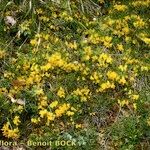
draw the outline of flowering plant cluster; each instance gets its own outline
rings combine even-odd
[[[73,147],[62,147],[67,150],[80,149],[97,149],[101,146],[104,149],[116,149],[121,150],[130,149],[134,150],[143,145],[147,148],[150,144],[146,144],[150,138],[150,134],[145,133],[150,128],[149,93],[149,79],[150,61],[149,57],[150,41],[150,21],[149,14],[150,0],[140,0],[136,1],[132,0],[122,1],[115,0],[113,1],[105,0],[89,1],[91,0],[79,1],[78,0],[72,1],[67,0],[61,1],[37,1],[31,0],[20,2],[16,1],[12,2],[1,2],[3,10],[0,14],[2,18],[0,28],[0,125],[1,131],[0,135],[1,139],[5,139],[22,143],[28,140],[36,141],[41,140],[46,141],[50,140],[63,139],[75,141],[76,145]],[[57,149],[56,144],[52,148]],[[93,143],[88,142],[93,139]]]

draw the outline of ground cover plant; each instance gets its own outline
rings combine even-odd
[[[150,47],[150,0],[50,0],[1,0],[0,3],[0,141],[2,146],[2,141],[13,142],[7,147],[11,148],[34,149],[71,150],[139,150],[146,150],[150,149],[150,82],[149,72],[150,66],[150,57],[149,53]],[[69,141],[69,144],[63,144],[63,141]],[[41,142],[46,143],[45,145],[37,144]]]

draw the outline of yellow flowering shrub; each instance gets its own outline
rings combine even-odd
[[[149,9],[150,1],[138,0],[120,1],[101,0],[71,1],[67,0],[61,1],[14,1],[10,2],[7,0],[1,3],[0,10],[0,36],[0,129],[0,138],[25,144],[27,140],[35,142],[40,141],[54,141],[69,140],[76,143],[71,147],[58,145],[50,145],[43,148],[71,150],[78,149],[92,149],[96,150],[100,147],[102,149],[132,149],[143,149],[141,145],[145,144],[150,137],[146,132],[150,123],[149,118],[150,110],[149,99],[149,81],[150,61],[149,57],[150,41],[150,26]],[[39,147],[32,145],[30,149]],[[16,24],[11,24],[13,20]]]

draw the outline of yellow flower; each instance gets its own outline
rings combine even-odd
[[[63,67],[65,63],[66,65],[66,62],[61,58],[61,54],[57,52],[53,54],[49,57],[48,55],[47,57],[48,63],[44,66],[40,67],[44,70],[47,70],[52,68],[53,69],[55,67]]]
[[[98,73],[96,71],[94,72],[93,73],[90,77],[91,80],[95,80],[92,82],[96,83],[99,83],[100,81],[100,77],[101,79],[102,75]]]
[[[50,36],[49,34],[43,34],[42,37],[46,40],[48,40]]]
[[[125,78],[123,76],[119,81],[120,84],[124,85],[126,82]]]
[[[129,27],[124,27],[123,29],[122,27],[122,31],[125,35],[129,34],[129,31],[130,33]],[[126,38],[126,40],[127,40],[127,39]]]
[[[40,8],[38,9],[36,9],[37,14],[42,14],[43,12],[44,11]]]
[[[31,118],[31,122],[36,124],[40,121],[39,120],[35,118]]]
[[[75,127],[77,128],[81,128],[83,126],[80,124],[76,124]]]
[[[34,46],[38,44],[36,43],[38,43],[36,39],[32,39],[30,42],[31,45]]]
[[[64,112],[62,109],[56,109],[55,111],[56,117],[61,117]]]
[[[15,116],[14,120],[13,118],[13,123],[18,126],[21,122],[19,119],[20,119],[19,116]]]
[[[73,94],[77,96],[80,96],[82,102],[87,101],[87,99],[89,99],[91,94],[90,91],[91,90],[86,87],[85,87],[82,89],[77,88],[77,90],[73,91],[72,95]]]
[[[59,108],[55,110],[56,117],[61,117],[63,113],[64,114],[70,107],[70,104],[64,104],[61,106],[59,106]]]
[[[134,94],[136,95],[132,95],[132,99],[135,100],[139,99],[139,95]]]
[[[58,101],[55,101],[51,103],[50,106],[52,108],[56,107],[58,105]]]
[[[145,37],[141,39],[147,44],[150,45],[150,38]]]
[[[119,51],[123,51],[124,49],[122,44],[117,44],[117,48]]]
[[[8,138],[17,139],[19,138],[20,134],[19,133],[19,129],[18,128],[12,129],[9,128],[10,125],[8,121],[6,124],[5,123],[2,129],[1,129],[3,133],[4,136]]]
[[[47,110],[45,108],[44,110],[40,110],[39,113],[41,118],[42,118],[47,114]]]
[[[99,92],[105,91],[105,90],[110,88],[114,89],[115,87],[114,83],[110,83],[109,81],[106,82],[101,84],[101,87],[96,91],[101,91]]]
[[[77,49],[77,43],[76,42],[72,43],[69,43],[67,42],[65,43],[67,47],[73,49]]]
[[[74,112],[68,111],[65,113],[69,116],[75,115],[74,114]]]
[[[61,98],[65,98],[65,91],[61,86],[57,93],[57,95]]]
[[[74,92],[73,90],[73,94],[78,95],[82,95],[81,91],[78,87]]]
[[[120,11],[125,11],[128,7],[125,5],[120,5],[116,4],[115,6],[114,4],[114,9]]]
[[[7,136],[8,138],[12,138],[16,139],[19,138],[19,130],[20,129],[16,128],[12,130],[8,130],[8,135]]]
[[[87,97],[85,96],[81,96],[81,101],[83,102],[87,101]]]
[[[112,71],[108,71],[107,73],[108,79],[115,80],[119,79],[118,78],[118,74],[116,72]]]
[[[142,66],[141,69],[141,71],[148,71],[150,69],[146,66]]]
[[[107,84],[108,85],[109,84],[103,83],[101,85],[101,89],[104,90],[108,88]]]
[[[104,45],[105,46],[109,48],[112,47],[112,42],[111,44],[112,38],[113,37],[106,36],[102,38],[102,41]]]
[[[122,66],[124,65],[119,65],[119,67],[118,67],[122,72],[127,70],[127,65]]]
[[[40,95],[44,94],[43,89],[36,89],[35,92],[36,95]]]
[[[55,118],[54,114],[50,112],[47,112],[47,119],[50,121],[54,120]]]
[[[128,100],[118,100],[118,104],[122,107],[125,105],[128,105],[129,101],[128,103]]]
[[[49,112],[47,114],[47,123],[45,123],[49,126],[50,121],[53,121],[55,119],[55,115],[53,113]]]
[[[45,101],[44,99],[40,101],[38,105],[39,105],[39,109],[44,107],[48,105],[46,99]]]
[[[4,135],[6,135],[9,129],[9,122],[5,123],[7,124],[4,124],[2,129],[0,130],[2,130]]]
[[[103,62],[106,63],[104,62],[109,63],[111,64],[112,62],[112,57],[108,54],[102,53],[99,57],[98,59],[99,63]]]
[[[73,107],[71,107],[72,112],[73,111],[77,111],[78,110]]]
[[[141,28],[145,27],[146,23],[141,19],[139,19],[139,20],[133,23],[133,25],[137,28]]]
[[[134,77],[130,77],[129,79],[131,82],[135,80],[135,78]]]
[[[132,4],[134,7],[139,7],[144,6],[145,7],[149,7],[150,1],[148,0],[143,1],[141,0],[136,0],[138,1],[133,1]]]
[[[84,60],[89,60],[92,53],[91,47],[89,46],[88,46],[84,48],[85,56],[84,55]]]

